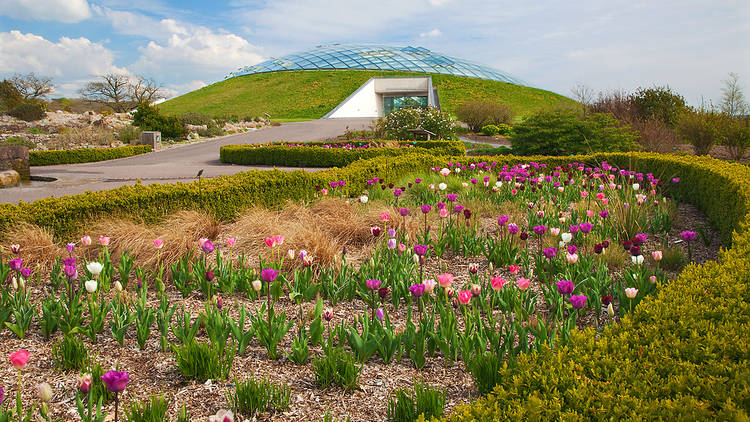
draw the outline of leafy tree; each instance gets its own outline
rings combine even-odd
[[[644,120],[653,119],[661,121],[669,127],[674,128],[678,121],[682,112],[686,109],[685,99],[677,93],[673,92],[669,86],[663,87],[641,88],[629,96],[629,102],[633,105],[633,110],[637,115],[640,120]]]
[[[7,110],[12,109],[20,105],[23,101],[23,97],[12,82],[6,79],[0,82],[0,110]]]
[[[388,139],[401,140],[409,140],[414,138],[414,134],[409,130],[414,129],[423,129],[435,134],[434,138],[439,139],[453,139],[455,135],[454,123],[452,119],[437,108],[430,107],[428,108],[403,108],[390,112],[386,117],[379,119],[376,123],[375,131],[377,136]]]
[[[745,117],[740,117],[724,114],[723,118],[725,121],[721,128],[721,144],[727,147],[732,159],[737,160],[741,160],[744,156],[750,146],[750,120]]]
[[[582,117],[573,112],[561,110],[539,112],[528,117],[521,123],[514,126],[510,138],[513,152],[520,155],[564,155],[597,152],[626,151],[635,148],[635,142],[636,134],[628,126],[624,126],[609,113],[595,113]]]
[[[467,124],[472,132],[479,132],[484,125],[491,125],[508,124],[513,120],[514,114],[512,110],[506,105],[497,103],[485,102],[468,102],[458,106],[456,110],[456,117],[461,121]]]
[[[688,142],[692,144],[697,155],[706,155],[717,142],[720,138],[721,134],[720,126],[722,123],[722,116],[718,113],[712,110],[699,110],[695,111],[687,111],[681,114],[680,118],[677,125],[677,132]]]
[[[164,139],[178,139],[184,136],[184,129],[178,117],[161,115],[157,108],[146,104],[140,104],[133,116],[133,126],[137,126],[146,131],[160,131]]]
[[[16,74],[11,77],[10,81],[20,93],[25,100],[39,100],[45,98],[54,91],[54,85],[51,77],[39,76],[32,72],[27,74]]]

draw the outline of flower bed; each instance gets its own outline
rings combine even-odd
[[[420,141],[416,142],[392,141],[384,144],[357,142],[335,143],[324,142],[267,144],[257,145],[231,145],[220,147],[220,160],[225,163],[249,165],[277,165],[297,167],[344,167],[355,161],[373,158],[379,156],[395,156],[409,153],[428,153],[436,156],[443,155],[451,156],[464,154],[465,149],[462,143],[457,141]]]
[[[134,146],[126,146],[107,148],[87,148],[64,150],[29,151],[29,166],[45,166],[50,165],[95,162],[127,157],[151,152],[151,146],[145,145],[136,145]]]
[[[285,258],[284,237],[253,234],[237,241],[229,231],[218,249],[210,239],[191,246],[192,255],[157,266],[169,245],[159,242],[134,264],[121,251],[134,248],[132,240],[101,238],[97,248],[86,237],[67,248],[76,261],[62,261],[25,289],[17,279],[30,277],[24,263],[17,260],[4,269],[17,277],[15,290],[2,286],[9,327],[0,334],[5,344],[53,353],[60,365],[83,366],[73,358],[100,341],[104,349],[120,357],[118,368],[138,375],[126,395],[146,399],[138,390],[184,382],[187,390],[210,398],[188,408],[198,418],[230,406],[246,417],[284,412],[287,419],[311,417],[305,405],[288,403],[288,388],[308,402],[325,401],[342,404],[329,396],[332,384],[350,390],[363,370],[367,384],[349,394],[364,404],[369,393],[384,394],[373,382],[424,377],[428,389],[394,395],[392,405],[370,404],[366,419],[394,418],[412,394],[431,396],[432,412],[443,402],[431,387],[445,388],[449,408],[468,397],[460,374],[472,373],[477,391],[495,390],[486,398],[456,409],[450,417],[460,419],[561,418],[605,419],[630,416],[635,409],[647,419],[743,419],[748,411],[748,360],[746,336],[750,240],[746,231],[750,194],[744,182],[750,170],[740,165],[726,165],[707,158],[671,157],[649,154],[609,154],[591,157],[540,159],[525,167],[494,158],[452,165],[424,154],[380,158],[310,175],[254,172],[204,184],[204,196],[190,196],[184,185],[170,187],[183,208],[215,203],[206,207],[222,219],[236,218],[251,203],[279,204],[287,193],[299,198],[342,196],[340,209],[352,207],[377,218],[368,229],[371,242],[360,245],[373,256],[356,263],[343,261],[351,252],[327,258],[316,253],[295,253]],[[731,248],[715,263],[689,266],[675,281],[661,263],[667,247],[689,255],[701,237],[669,226],[669,203],[660,199],[660,191],[700,206]],[[69,320],[75,294],[84,314],[77,338],[90,339],[79,345],[42,339],[55,318],[58,330],[72,331]],[[95,216],[75,207],[95,198],[86,195],[56,204],[69,206],[52,226],[70,240],[67,215]],[[130,212],[142,207],[155,222],[163,214],[137,194],[166,195],[168,191],[135,190]],[[263,192],[286,190],[271,199],[231,199],[248,188],[255,177]],[[175,303],[200,312],[197,320],[173,315],[173,330],[160,323]],[[254,411],[243,404],[254,389],[276,392]],[[23,327],[29,303],[44,303],[38,325]],[[4,209],[25,211],[12,218],[42,220],[42,205]],[[105,335],[94,321],[97,310],[110,309]],[[53,292],[63,313],[55,317],[45,309]],[[50,407],[55,415],[68,394],[58,392]],[[106,385],[99,383],[98,393],[112,410],[114,397],[103,396]],[[245,380],[248,372],[265,374],[271,381]],[[183,399],[169,392],[170,409],[178,409]],[[150,371],[136,363],[147,355],[156,369]],[[236,389],[226,384],[229,373],[240,376]],[[613,166],[632,165],[633,172],[602,166],[605,159]],[[125,342],[149,353],[128,351],[116,345]],[[115,364],[111,355],[96,360],[106,368]],[[78,373],[67,368],[62,383],[69,383]],[[195,344],[185,336],[202,324]],[[200,390],[208,378],[218,390]],[[272,230],[272,220],[263,219],[265,230]],[[387,382],[388,390],[406,385]],[[27,251],[12,251],[21,260]],[[295,314],[303,323],[294,328]],[[219,362],[216,368],[199,362]],[[439,381],[447,376],[455,386]]]

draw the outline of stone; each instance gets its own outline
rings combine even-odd
[[[14,170],[7,170],[3,171],[0,171],[0,186],[5,186],[18,184],[21,180],[20,174]]]
[[[20,175],[21,180],[30,180],[29,159],[29,155],[28,148],[24,146],[0,146],[0,171],[12,170]]]

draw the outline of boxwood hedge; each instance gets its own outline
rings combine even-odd
[[[29,151],[29,166],[41,166],[61,164],[67,164],[93,162],[109,160],[137,155],[149,152],[153,149],[148,145],[135,145],[131,146],[126,146],[107,148],[88,148],[65,150]]]
[[[337,147],[324,147],[331,143],[315,142],[294,145],[288,144],[234,145],[223,146],[220,150],[220,160],[225,163],[249,165],[274,165],[296,167],[342,167],[360,159],[370,159],[377,156],[395,156],[416,153],[427,153],[433,155],[463,155],[465,151],[464,145],[458,141],[421,141],[411,142],[403,141],[397,142],[400,146],[390,146],[362,148],[356,148],[366,143],[354,141],[340,143],[356,146],[352,149]]]

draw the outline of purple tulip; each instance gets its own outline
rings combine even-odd
[[[380,321],[384,321],[382,320],[386,317],[382,308],[378,308],[376,312],[376,318]]]
[[[64,266],[75,266],[76,264],[76,258],[74,257],[65,257],[67,258],[63,258],[61,261]]]
[[[431,210],[431,206],[429,205],[423,205],[420,207],[423,214],[428,214]]]
[[[599,214],[602,219],[604,219],[608,217],[609,216],[609,212],[606,210],[601,210]]]
[[[457,213],[461,213],[463,211],[464,207],[463,205],[459,204],[458,204],[454,206],[454,212]]]
[[[593,228],[593,224],[586,222],[585,223],[581,223],[579,226],[581,232],[584,233],[589,233],[591,232]]]
[[[15,258],[9,261],[9,266],[11,270],[18,271],[23,267],[23,260],[20,258]]]
[[[508,225],[508,232],[512,235],[514,235],[518,233],[519,231],[519,229],[517,225],[513,223],[512,223]]]
[[[74,266],[73,266],[68,265],[64,266],[63,270],[66,276],[70,279],[77,279],[77,268]]]
[[[1,406],[4,399],[4,391],[3,387],[0,387],[0,404]]]
[[[574,288],[574,283],[570,281],[562,279],[557,284],[556,282],[557,289],[558,287],[558,292],[562,295],[569,295],[573,292]]]
[[[20,271],[21,275],[25,278],[28,279],[31,274],[31,269],[29,268],[22,268]]]
[[[694,240],[696,236],[696,232],[692,231],[682,231],[681,234],[681,238],[686,242],[690,242]]]
[[[421,297],[424,293],[425,289],[425,285],[421,283],[420,284],[416,284],[409,287],[409,289],[413,297],[417,298]]]
[[[546,232],[547,228],[546,226],[542,225],[537,225],[533,227],[533,232],[539,236],[543,235]]]
[[[422,256],[423,256],[427,253],[428,247],[427,245],[418,244],[414,246],[414,251],[417,255]]]
[[[397,197],[401,196],[402,192],[402,190],[400,189],[395,189],[393,192],[394,196]]]
[[[396,235],[396,230],[392,228],[388,229],[387,233],[389,237],[395,237]]]
[[[579,230],[579,225],[572,225],[568,227],[571,234],[575,235]]]
[[[409,213],[409,209],[407,208],[399,208],[398,210],[400,215],[403,217],[407,216]]]
[[[111,370],[100,377],[109,391],[116,393],[118,393],[125,390],[129,381],[129,374],[125,372]]]
[[[420,178],[416,178],[414,182],[417,184],[421,183],[422,179]]]
[[[369,289],[374,291],[379,289],[381,285],[381,281],[376,279],[369,279],[367,280],[366,281],[366,285]]]
[[[207,254],[209,254],[214,251],[215,248],[211,241],[207,240],[201,245],[202,250]]]
[[[503,215],[499,217],[497,221],[499,226],[504,227],[507,223],[509,220],[509,216],[505,215]]]
[[[215,279],[215,275],[213,270],[208,270],[207,272],[206,270],[205,276],[206,280],[210,282],[214,280]]]
[[[262,280],[268,283],[271,283],[275,281],[279,273],[279,271],[272,268],[266,268],[261,271],[261,276]]]
[[[550,259],[554,258],[557,253],[557,248],[551,247],[547,247],[549,248],[544,248],[542,252],[544,256],[548,259]]]
[[[572,306],[576,309],[580,309],[584,308],[587,300],[587,296],[583,295],[572,295],[569,300],[570,300]]]
[[[635,239],[637,242],[641,243],[641,244],[646,242],[648,238],[648,235],[644,233],[638,233],[640,234],[636,234]]]
[[[457,194],[447,194],[446,196],[446,200],[450,202],[455,202],[457,199]]]
[[[73,253],[75,249],[75,243],[67,243],[66,246],[66,248],[69,253]]]
[[[387,247],[390,249],[395,249],[397,245],[396,239],[392,238],[390,238],[387,243]]]
[[[567,248],[569,254],[576,254],[577,252],[577,247],[573,245],[569,245]]]
[[[676,184],[677,183],[681,180],[680,179],[679,177],[676,177],[672,179],[672,183]]]
[[[439,202],[436,204],[438,209],[444,209],[446,206],[446,204],[442,202]]]
[[[378,289],[378,294],[381,300],[386,298],[389,292],[389,289],[386,287],[380,287],[382,288]]]

